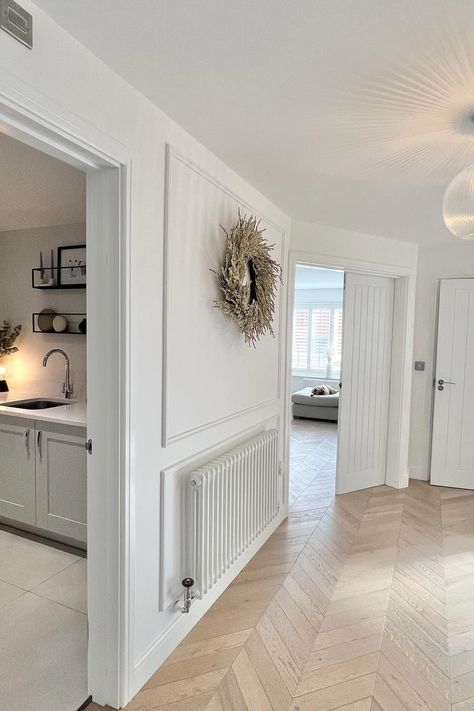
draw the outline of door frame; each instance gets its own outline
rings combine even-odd
[[[85,172],[87,185],[87,210],[86,223],[89,261],[87,298],[89,343],[100,337],[101,359],[91,357],[91,346],[87,348],[88,388],[87,431],[93,442],[93,454],[88,460],[87,504],[88,508],[88,661],[88,692],[98,703],[119,707],[128,701],[130,661],[130,455],[129,451],[130,349],[130,178],[131,158],[124,146],[97,131],[94,143],[84,139],[76,125],[77,116],[61,117],[0,81],[0,131]]]
[[[285,401],[285,441],[289,442],[291,421],[291,363],[295,278],[297,264],[355,272],[377,276],[394,278],[395,282],[391,377],[390,383],[389,422],[387,448],[386,484],[394,488],[404,488],[408,486],[409,474],[409,441],[410,417],[405,414],[410,412],[411,398],[412,364],[415,314],[416,265],[408,267],[306,251],[290,250],[288,281],[287,320],[287,348],[286,355],[287,371]],[[289,468],[288,465],[285,486],[287,492],[289,481]]]

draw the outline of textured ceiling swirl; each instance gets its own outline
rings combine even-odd
[[[129,0],[41,0],[40,5],[72,34],[295,218],[424,243],[452,240],[441,219],[441,203],[445,188],[456,173],[474,161],[474,41],[474,7],[471,0],[331,0],[194,0],[135,0],[131,14]],[[114,32],[103,33],[113,22]]]

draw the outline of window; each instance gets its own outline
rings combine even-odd
[[[339,378],[340,374],[342,343],[342,305],[315,305],[296,307],[294,313],[292,360],[292,370],[295,375],[304,375],[328,378]]]

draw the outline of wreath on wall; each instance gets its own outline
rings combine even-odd
[[[272,322],[274,315],[278,281],[281,281],[282,271],[280,265],[270,256],[274,245],[270,245],[263,237],[264,229],[260,229],[260,221],[254,216],[242,216],[239,210],[237,223],[228,232],[221,226],[226,236],[224,263],[219,272],[212,270],[217,276],[223,298],[215,301],[215,306],[236,322],[247,343],[255,347],[258,340],[268,332],[273,336]]]

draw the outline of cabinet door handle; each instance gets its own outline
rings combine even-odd
[[[40,461],[42,460],[42,433],[40,430],[37,435],[37,445]]]
[[[27,453],[27,457],[29,458],[30,454],[30,429],[26,429],[25,434],[25,445]]]

